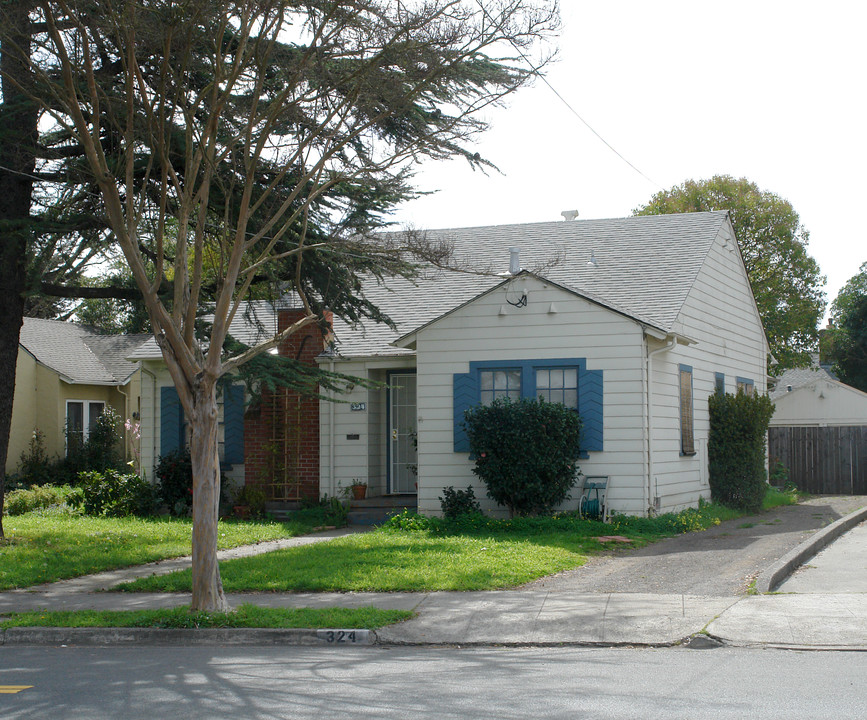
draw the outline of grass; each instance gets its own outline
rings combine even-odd
[[[37,611],[6,614],[0,623],[0,630],[15,627],[101,627],[190,629],[207,628],[339,628],[372,629],[403,621],[414,616],[410,611],[377,609],[372,607],[354,608],[266,608],[245,604],[230,612],[191,612],[188,607],[154,610],[118,611]]]
[[[189,554],[191,550],[191,520],[171,518],[107,518],[82,516],[44,511],[3,518],[6,541],[0,541],[0,590],[25,587],[57,580]],[[220,549],[305,534],[311,531],[313,519],[304,519],[294,523],[258,522],[220,522],[218,530]]]
[[[221,576],[226,592],[267,591],[296,592],[350,591],[458,591],[502,589],[521,585],[544,576],[581,566],[589,556],[612,547],[638,546],[683,532],[698,531],[744,514],[715,504],[704,504],[699,508],[652,518],[617,516],[609,524],[581,519],[571,513],[549,518],[519,518],[501,521],[475,515],[451,522],[408,513],[398,516],[377,531],[221,563]],[[118,586],[118,590],[146,592],[189,592],[192,583],[189,570],[141,579]],[[623,535],[631,541],[629,546],[598,541],[598,536]]]

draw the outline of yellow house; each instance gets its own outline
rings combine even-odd
[[[25,318],[20,335],[12,419],[6,473],[15,473],[36,429],[44,433],[45,447],[50,457],[60,457],[65,454],[67,430],[85,440],[96,419],[108,406],[112,408],[124,419],[137,420],[140,415],[141,364],[125,360],[131,351],[148,339],[151,335],[101,335],[90,328],[62,321]],[[131,438],[125,438],[125,450],[128,458],[132,453]]]

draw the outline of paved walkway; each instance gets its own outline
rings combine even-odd
[[[287,607],[372,606],[415,610],[414,620],[357,636],[388,644],[495,644],[672,645],[696,637],[688,643],[693,647],[718,643],[788,647],[867,649],[867,591],[861,583],[867,558],[867,531],[862,524],[808,562],[806,567],[780,588],[784,594],[746,595],[735,592],[679,592],[680,584],[666,592],[611,590],[612,576],[630,571],[637,577],[666,572],[673,581],[678,564],[683,575],[730,573],[727,582],[744,586],[743,577],[731,578],[732,566],[723,560],[732,553],[753,556],[767,551],[773,556],[763,571],[774,575],[776,565],[813,554],[816,541],[826,542],[867,517],[867,506],[848,514],[820,532],[795,528],[794,517],[802,524],[839,517],[842,511],[867,504],[867,498],[816,498],[801,506],[763,515],[749,528],[747,520],[734,521],[703,540],[704,532],[657,543],[655,552],[631,551],[614,554],[591,566],[513,590],[495,592],[258,594],[230,595],[230,602]],[[26,590],[0,593],[0,612],[29,609],[129,609],[174,606],[189,603],[189,595],[97,592],[120,581],[158,572],[169,572],[190,562],[182,559],[122,570]],[[284,633],[269,641],[263,632],[229,631],[208,636],[215,642],[325,642],[323,632],[289,640]],[[320,542],[350,531],[343,530],[228,551],[236,556],[310,542]],[[17,642],[112,642],[111,637],[88,632],[30,636]],[[117,634],[116,641],[162,642],[159,630]],[[199,632],[198,638],[175,632],[171,641],[185,644],[205,637]],[[746,542],[736,530],[753,531],[754,541]],[[774,527],[778,529],[773,552],[767,550]],[[810,582],[812,590],[797,589],[798,583]],[[861,575],[848,572],[853,564],[861,568]],[[592,582],[593,568],[603,568]],[[624,569],[607,572],[619,562]],[[15,641],[8,631],[4,639],[8,643]],[[699,550],[708,541],[714,548]]]

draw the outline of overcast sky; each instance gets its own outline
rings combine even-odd
[[[490,113],[491,131],[480,138],[477,149],[500,168],[503,174],[474,172],[464,160],[424,165],[416,179],[419,187],[438,193],[403,205],[395,219],[424,229],[559,220],[563,210],[578,209],[581,218],[624,217],[661,189],[720,173],[746,178],[790,201],[811,235],[809,250],[827,277],[828,302],[867,259],[867,241],[862,214],[867,196],[867,111],[867,40],[867,4],[855,0],[818,2],[763,0],[718,2],[667,0],[561,0],[563,27],[558,41],[559,59],[546,78],[593,129],[648,178],[643,177],[607,147],[540,81],[511,98],[508,108]]]

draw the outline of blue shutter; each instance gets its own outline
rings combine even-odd
[[[224,461],[227,465],[244,464],[244,385],[227,385],[223,387],[224,399]]]
[[[183,427],[183,412],[176,389],[172,386],[162,386],[161,391],[160,414],[160,446],[159,453],[163,456],[183,448],[185,445]]]
[[[454,416],[454,452],[470,452],[469,441],[463,424],[464,420],[464,414],[466,410],[479,404],[479,390],[477,376],[474,372],[465,374],[453,374],[453,394],[454,400],[453,404]]]
[[[579,394],[578,409],[583,425],[582,451],[603,451],[603,371],[580,369],[579,374]]]

